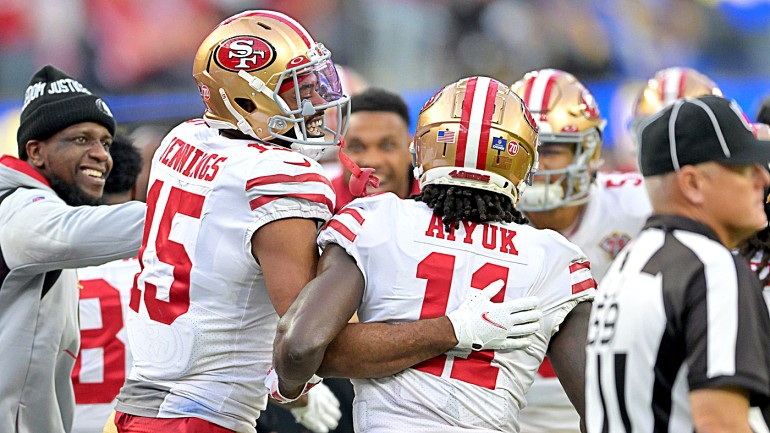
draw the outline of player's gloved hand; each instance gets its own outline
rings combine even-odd
[[[322,378],[314,374],[309,381],[305,385],[300,394],[292,398],[283,396],[279,389],[279,382],[277,374],[272,366],[268,371],[268,372],[264,381],[265,386],[269,389],[269,397],[279,403],[288,403],[296,400],[322,381]]]
[[[293,415],[296,421],[316,433],[325,433],[336,428],[342,415],[339,408],[340,404],[338,400],[327,386],[323,384],[318,384],[307,393],[308,402],[306,406],[291,408],[290,411]]]
[[[482,290],[478,291],[464,301],[458,309],[448,314],[448,318],[452,323],[458,343],[454,348],[461,350],[503,350],[526,349],[531,343],[529,336],[540,329],[539,320],[542,316],[542,312],[536,308],[538,300],[535,296],[516,299],[500,303],[490,302],[491,298],[501,290],[504,284],[502,280],[497,280]]]

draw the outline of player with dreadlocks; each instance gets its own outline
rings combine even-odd
[[[391,192],[358,199],[345,206],[322,230],[317,242],[324,249],[317,277],[306,286],[278,326],[274,356],[279,389],[293,395],[316,370],[320,376],[351,376],[355,387],[354,422],[357,431],[425,431],[464,432],[469,430],[519,432],[518,412],[525,404],[524,396],[545,354],[549,355],[576,408],[582,413],[587,311],[596,289],[585,254],[557,233],[529,226],[515,207],[537,161],[537,126],[523,103],[507,86],[488,77],[470,77],[446,86],[423,106],[417,121],[414,143],[416,174],[423,193],[404,201]],[[355,310],[362,322],[400,323],[446,315],[455,328],[457,345],[446,347],[432,359],[415,359],[411,368],[395,367],[376,376],[364,376],[327,366],[337,358],[325,349],[337,347],[335,339]],[[527,328],[527,320],[541,315],[523,310],[530,296],[535,296],[542,315],[535,328]],[[467,334],[459,328],[481,304],[482,321]],[[500,345],[489,351],[482,335],[494,328],[509,335],[490,339]],[[500,311],[499,306],[518,304],[515,314]],[[522,339],[520,332],[535,332]]]
[[[414,200],[424,202],[433,210],[435,215],[441,216],[446,230],[450,231],[452,227],[459,228],[462,220],[478,223],[495,222],[514,222],[518,224],[528,224],[527,218],[513,206],[512,202],[500,194],[475,191],[462,187],[443,185],[427,185],[418,195],[414,196]]]

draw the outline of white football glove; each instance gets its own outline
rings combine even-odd
[[[277,374],[274,368],[271,367],[268,372],[264,380],[264,384],[269,390],[269,397],[279,403],[288,403],[296,400],[322,381],[322,378],[314,374],[309,381],[305,385],[301,393],[293,398],[289,398],[282,395],[279,389],[279,382]]]
[[[308,429],[316,433],[326,433],[336,428],[342,415],[339,408],[340,404],[338,400],[327,386],[323,384],[318,384],[311,389],[307,394],[308,404],[303,407],[291,408],[290,410],[296,421]]]
[[[540,329],[539,319],[543,316],[541,310],[536,308],[538,300],[535,296],[516,299],[500,303],[490,302],[491,298],[501,290],[504,284],[502,280],[497,280],[482,290],[478,291],[464,301],[458,309],[449,313],[448,317],[452,323],[458,343],[454,350],[503,350],[526,349],[531,343],[529,336]]]

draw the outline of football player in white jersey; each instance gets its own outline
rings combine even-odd
[[[318,242],[324,249],[317,278],[310,283],[280,322],[276,340],[275,363],[281,386],[291,389],[319,369],[321,375],[352,375],[356,392],[354,420],[357,432],[412,432],[519,431],[518,414],[525,403],[524,397],[545,354],[549,353],[576,407],[582,410],[584,347],[587,323],[585,315],[596,290],[587,257],[558,233],[532,228],[515,207],[537,160],[537,127],[521,100],[504,84],[486,77],[471,77],[446,86],[424,105],[418,119],[414,143],[421,195],[403,201],[391,192],[355,200],[340,211],[322,230]],[[372,379],[327,367],[327,345],[345,324],[345,318],[357,310],[361,321],[401,323],[449,314],[450,321],[464,310],[460,305],[467,298],[482,298],[478,291],[497,279],[505,283],[497,295],[486,288],[481,293],[496,303],[535,294],[544,313],[529,349],[515,351],[465,350],[457,348],[397,373]],[[488,326],[500,326],[504,316],[484,314]]]
[[[125,316],[134,277],[139,270],[138,260],[134,257],[110,262],[103,265],[78,269],[80,287],[79,316],[80,323],[81,345],[72,373],[72,379],[76,404],[73,422],[72,433],[100,433],[114,406],[115,399],[130,370],[132,362],[124,325]],[[102,201],[106,204],[124,203],[131,200],[136,180],[141,168],[141,157],[139,152],[125,136],[119,135],[113,139],[110,151],[113,161],[113,167],[105,183]]]
[[[315,275],[319,252],[315,241],[319,224],[331,217],[336,195],[320,165],[313,159],[337,143],[346,125],[339,109],[337,129],[332,131],[324,122],[324,109],[348,106],[328,50],[291,17],[271,11],[254,10],[237,14],[218,25],[200,46],[192,70],[206,108],[205,117],[180,124],[165,137],[153,158],[147,198],[147,215],[139,260],[141,268],[132,290],[126,324],[134,361],[133,368],[117,399],[115,422],[119,432],[171,431],[180,432],[255,432],[256,419],[265,407],[268,393],[263,381],[270,366],[276,325],[303,286]],[[444,318],[408,326],[384,325],[374,327],[395,336],[421,332],[427,338],[407,346],[424,359],[436,355],[442,346],[457,344],[451,323]],[[393,348],[373,340],[343,343],[347,350],[358,350],[363,363],[370,357],[375,365],[383,353],[394,353]]]
[[[539,167],[532,186],[524,193],[519,207],[535,227],[556,230],[581,248],[590,259],[592,273],[599,282],[620,250],[640,231],[651,209],[641,176],[635,173],[599,173],[602,132],[605,122],[591,93],[572,75],[561,70],[544,69],[528,73],[512,86],[514,91],[523,98],[538,125],[540,134]],[[527,406],[521,413],[522,433],[573,433],[579,431],[579,418],[563,391],[548,358],[540,368],[534,384],[527,395]]]
[[[175,128],[164,139],[153,158],[147,198],[148,209],[142,248],[139,255],[141,269],[132,290],[126,324],[135,365],[118,398],[116,421],[118,431],[255,431],[256,419],[266,403],[267,391],[261,381],[269,367],[277,313],[283,313],[304,283],[314,275],[317,256],[314,240],[318,223],[330,218],[335,194],[319,165],[312,159],[335,142],[324,142],[323,109],[346,104],[328,50],[315,42],[303,27],[288,16],[270,11],[248,11],[224,20],[201,44],[192,69],[206,108],[205,118],[188,121]]]

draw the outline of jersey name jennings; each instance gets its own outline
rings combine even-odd
[[[163,164],[187,177],[207,181],[212,181],[218,172],[221,164],[225,162],[227,158],[218,155],[205,152],[190,144],[175,137],[159,160]]]

